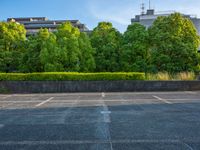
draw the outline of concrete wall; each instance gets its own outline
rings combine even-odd
[[[144,91],[191,91],[200,90],[200,81],[1,81],[0,84],[0,93],[53,93],[74,92],[125,92]]]
[[[199,35],[200,35],[200,19],[198,18],[191,18],[191,20],[195,26],[197,30]]]
[[[157,18],[157,17],[162,16],[169,16],[171,13],[167,14],[165,14],[155,15],[157,14],[153,15],[148,15],[146,14],[142,16],[143,15],[137,15],[135,16],[140,18],[138,19],[134,19],[136,18],[131,19],[131,23],[133,24],[135,23],[139,23],[146,27],[147,28],[149,28],[151,25],[152,27],[152,25]],[[191,16],[185,15],[185,17],[186,17],[192,21],[197,30],[199,35],[200,35],[200,18],[195,18],[197,17],[192,18]]]

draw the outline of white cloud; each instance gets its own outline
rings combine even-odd
[[[89,6],[89,10],[92,15],[97,19],[103,21],[109,21],[114,22],[121,25],[126,25],[130,24],[130,21],[131,19],[134,15],[133,11],[133,7],[130,5],[126,3],[122,4],[124,5],[116,4],[118,2],[113,2],[113,6],[110,6],[110,4],[112,4],[107,1],[104,2],[100,1],[95,1],[95,0],[92,2],[90,2]]]
[[[116,28],[117,26],[119,30],[123,32],[131,22],[131,18],[135,17],[135,15],[140,14],[140,6],[142,2],[145,2],[147,8],[148,4],[148,0],[89,0],[89,2],[87,5],[89,13],[97,20],[100,21],[108,21],[113,23]],[[155,8],[155,11],[165,11],[172,10],[177,11],[181,13],[196,15],[200,18],[200,0],[176,0],[178,1],[170,0],[164,1],[156,0],[152,0],[152,7]]]
[[[179,12],[193,15],[197,15],[199,18],[200,14],[200,9],[197,7],[192,7],[188,6],[190,7],[180,7],[176,9],[179,11]]]
[[[200,16],[200,1],[198,0],[175,0],[177,1],[171,0],[167,0],[169,1],[164,1],[161,3],[158,2],[154,4],[158,5],[156,7],[156,9],[163,10],[161,11],[170,10],[168,9],[172,10],[179,11],[177,12],[189,14],[196,15]],[[157,1],[159,0],[154,0]]]

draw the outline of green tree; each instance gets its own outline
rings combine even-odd
[[[90,72],[94,71],[95,67],[96,67],[94,57],[95,52],[94,48],[92,48],[90,40],[87,34],[85,33],[81,33],[79,39],[79,47],[81,52],[80,59],[80,71],[83,72]]]
[[[64,67],[61,61],[62,61],[63,54],[64,54],[62,50],[58,48],[55,34],[51,33],[46,29],[41,29],[39,33],[39,34],[42,39],[41,45],[40,60],[45,72],[53,72],[64,71]]]
[[[121,34],[114,28],[113,27],[111,23],[107,22],[102,22],[98,24],[98,25],[93,31],[91,35],[91,39],[92,47],[95,48],[96,52],[95,57],[96,67],[96,71],[99,72],[110,72],[119,71],[120,69],[119,62],[120,48],[121,38]]]
[[[14,72],[18,71],[20,60],[24,51],[24,43],[26,39],[26,31],[24,27],[24,26],[14,22],[0,22],[0,71],[3,72]]]
[[[46,29],[42,29],[35,35],[28,38],[27,45],[27,50],[23,57],[21,69],[24,72],[44,72],[42,71],[48,72],[71,71],[80,71],[89,72],[94,70],[95,66],[94,57],[93,59],[94,50],[91,46],[90,41],[88,37],[85,33],[80,33],[79,29],[72,26],[70,23],[66,22],[58,27],[57,32],[51,33]]]
[[[197,50],[199,46],[199,37],[197,32],[194,26],[190,20],[184,17],[180,14],[178,12],[167,17],[160,17],[154,22],[153,26],[149,28],[149,37],[151,45],[152,60],[151,61],[152,63],[155,67],[157,71],[165,71],[175,73],[173,72],[190,71],[194,71],[197,66],[198,66],[199,62],[199,57],[197,51]]]
[[[81,52],[79,46],[79,41],[80,33],[79,29],[72,26],[70,22],[66,22],[58,27],[58,31],[56,32],[58,48],[62,51],[62,57],[60,61],[63,66],[66,72],[67,71],[71,71],[69,72],[75,71],[79,71],[80,69],[80,58]]]
[[[23,56],[23,58],[21,64],[21,71],[24,72],[41,72],[45,71],[45,66],[47,62],[49,61],[45,62],[44,61],[45,58],[40,59],[42,58],[40,56],[42,52],[47,46],[48,40],[50,36],[48,29],[40,29],[40,30],[37,34],[29,36],[26,43],[26,51]],[[48,50],[50,49],[48,48],[47,48]],[[53,43],[48,43],[51,44]]]
[[[44,70],[41,63],[39,56],[40,56],[41,46],[41,42],[42,42],[38,37],[40,36],[36,35],[31,35],[33,36],[29,36],[26,43],[26,50],[21,61],[20,70],[22,72],[43,72]]]
[[[147,70],[147,65],[149,56],[148,45],[148,33],[145,27],[139,24],[131,24],[133,25],[129,25],[126,32],[124,33],[123,38],[122,48],[121,57],[122,71],[132,72],[136,71],[137,72],[146,72]]]
[[[59,27],[56,35],[52,33],[48,33],[50,32],[46,29],[42,29],[39,33],[40,37],[44,37],[41,39],[42,43],[41,47],[40,58],[42,64],[45,72],[62,71],[81,71],[86,72],[93,71],[95,67],[94,57],[93,59],[94,50],[91,46],[90,40],[89,40],[88,36],[84,33],[80,33],[78,29],[73,27],[72,27],[70,23],[65,23]]]

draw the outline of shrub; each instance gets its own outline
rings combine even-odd
[[[135,72],[125,73],[121,72],[117,73],[108,73],[110,72],[104,73],[83,73],[69,72],[71,73],[63,72],[53,72],[51,73],[29,73],[25,74],[21,73],[0,73],[0,81],[89,81],[108,80],[145,80],[145,74],[143,73],[133,73]]]
[[[12,81],[16,80],[21,81],[26,80],[27,76],[26,74],[20,73],[0,73],[0,81],[7,81],[12,80]]]

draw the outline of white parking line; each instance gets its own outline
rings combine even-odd
[[[3,145],[48,145],[71,144],[106,144],[110,143],[110,142],[119,144],[120,142],[121,144],[128,143],[144,143],[142,144],[149,143],[153,144],[158,143],[170,143],[168,144],[177,143],[181,143],[181,141],[177,139],[173,139],[159,140],[132,140],[120,139],[118,140],[110,140],[112,141],[106,140],[69,140],[49,141],[1,141],[0,143],[1,147]],[[199,143],[199,140],[196,140],[193,142],[198,143]],[[189,139],[188,142],[191,142]]]
[[[187,147],[188,147],[189,150],[195,150],[188,144],[183,142],[183,144]]]
[[[39,100],[35,101],[0,101],[0,103],[37,103],[42,102],[42,100],[38,101]]]
[[[144,102],[148,101],[152,101],[155,100],[155,96],[154,98],[148,99],[105,99],[102,101],[109,102],[127,102],[142,101],[146,101]],[[198,98],[194,99],[167,99],[169,102],[169,100],[172,101],[200,101],[200,99],[196,99]],[[78,101],[85,102],[100,102],[103,100],[94,99],[90,99],[92,100],[80,100]],[[74,102],[74,100],[63,100],[55,99],[56,101],[56,103],[60,103],[65,102],[63,103],[68,102]],[[161,99],[159,100],[163,100],[165,99]],[[2,102],[1,100],[0,103]],[[5,102],[4,100],[3,102]]]
[[[5,108],[5,107],[13,105],[14,107],[14,104],[31,104],[35,106],[36,107],[38,107],[48,102],[49,103],[54,103],[59,104],[61,103],[66,104],[70,104],[68,105],[75,103],[77,101],[76,99],[72,100],[62,100],[54,99],[57,101],[51,101],[53,97],[44,101],[45,100],[36,100],[38,101],[30,100],[31,101],[25,100],[20,100],[16,101],[12,100],[7,101],[5,100],[1,101],[0,99],[0,108]],[[118,102],[123,104],[130,103],[135,103],[139,102],[144,103],[149,102],[153,103],[155,101],[155,97],[158,100],[168,104],[179,103],[187,101],[191,101],[200,102],[200,99],[167,99],[167,100],[157,96],[152,96],[152,98],[150,99],[122,99],[124,100],[118,99],[107,99],[103,100],[105,102]],[[102,106],[102,104],[98,104],[99,102],[103,102],[102,101],[102,100],[92,99],[90,100],[79,100],[79,102],[86,103],[86,104],[88,103],[94,102],[94,103],[91,103],[94,105],[95,102],[97,103],[95,106]],[[172,101],[174,102],[169,102]],[[3,106],[4,105],[6,106]]]
[[[173,104],[173,103],[166,100],[157,96],[152,96],[155,98],[158,100],[159,100],[167,104]]]
[[[167,101],[169,103],[173,103],[168,101],[170,100],[171,101],[196,101],[200,102],[200,100],[198,99],[168,99],[166,100],[156,96],[156,98],[155,96],[153,100],[153,98],[151,99],[122,99],[124,100],[118,99],[105,99],[104,102],[123,102],[121,103],[125,102],[123,103],[130,102],[140,101],[149,102],[147,101],[152,102],[154,99],[155,101],[155,98],[161,101]],[[29,101],[25,100],[25,101],[20,100],[19,102],[19,100],[17,101],[11,100],[13,101],[8,100],[10,101],[4,101],[6,100],[2,101],[0,99],[0,104],[5,103],[43,103],[43,100],[32,101],[34,100]],[[60,100],[56,99],[56,101],[47,101],[50,103],[75,103],[73,102],[77,100],[76,99],[72,100]],[[81,102],[100,102],[103,100],[90,99],[92,100],[78,100]]]
[[[100,112],[103,116],[103,118],[104,122],[108,123],[112,122],[110,121],[110,117],[111,111],[109,111],[108,107],[105,103],[105,100],[102,99],[107,95],[103,92],[101,94],[102,98],[98,100],[96,100],[97,103],[97,101],[102,103],[101,107],[102,106],[103,106],[103,110]]]
[[[105,93],[103,91],[101,95],[104,99],[105,96]]]
[[[105,123],[110,123],[111,121],[110,117],[111,111],[110,112],[107,105],[106,105],[104,100],[103,99],[104,98],[105,98],[106,95],[103,91],[101,95],[102,97],[102,100],[101,98],[103,105],[103,111],[101,111],[102,116],[103,114],[103,119]],[[106,133],[108,138],[109,138],[110,148],[112,150],[113,150],[113,146],[112,145],[110,133],[109,128]]]
[[[99,112],[103,115],[103,119],[105,123],[110,123],[111,122],[110,117],[111,111],[109,111],[108,107],[104,102],[103,107],[103,111]]]
[[[52,100],[54,97],[52,97],[36,105],[35,107],[39,107],[48,102]]]
[[[6,99],[12,97],[12,95],[8,95],[4,97],[1,99]]]
[[[185,91],[186,94],[198,94],[196,92],[190,91]]]

